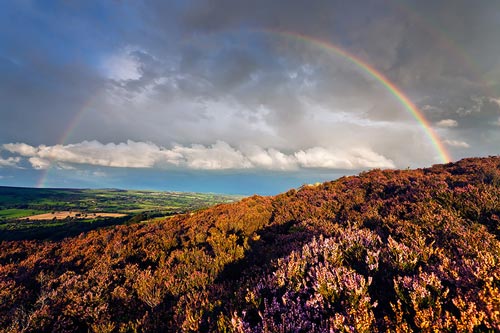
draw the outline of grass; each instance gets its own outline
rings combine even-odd
[[[38,238],[42,235],[49,235],[48,231],[56,227],[59,236],[63,234],[66,227],[73,234],[79,229],[88,230],[93,224],[94,228],[104,226],[127,223],[134,223],[154,219],[159,219],[178,214],[201,209],[220,203],[236,201],[243,196],[197,193],[120,190],[116,189],[47,189],[4,187],[0,187],[0,240],[11,239]],[[58,211],[77,211],[83,214],[100,213],[119,213],[126,214],[126,216],[113,218],[108,217],[96,218],[89,217],[84,219],[70,218],[57,221],[26,221],[25,218],[34,215],[54,212]]]
[[[23,209],[9,208],[11,209],[6,209],[0,210],[0,220],[18,219],[21,218],[28,216],[44,213],[45,211],[36,210],[30,209]]]

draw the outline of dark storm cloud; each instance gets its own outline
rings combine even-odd
[[[99,21],[89,24],[73,13],[68,15],[68,8],[45,2],[20,1],[15,3],[3,4],[0,16],[0,97],[2,104],[0,111],[2,119],[0,140],[4,142],[17,141],[55,143],[74,116],[91,96],[102,87],[103,82],[89,62],[93,60],[88,58],[94,48],[104,42],[98,35],[97,30],[103,28]],[[76,5],[74,9],[83,13],[87,9],[85,5]]]
[[[59,139],[62,131],[94,92],[103,82],[96,77],[89,74],[89,69],[75,64],[57,65],[43,58],[36,59],[23,59],[16,63],[10,63],[2,73],[0,81],[0,99],[2,103],[2,128],[0,136],[0,141],[24,141],[53,143]]]
[[[469,1],[337,1],[273,1],[271,6],[268,1],[242,2],[238,1],[213,0],[199,3],[186,12],[184,22],[188,28],[198,32],[207,31],[222,31],[234,29],[274,29],[295,32],[328,40],[359,56],[380,70],[405,91],[421,107],[428,118],[436,123],[444,119],[455,119],[459,126],[445,130],[452,137],[472,141],[471,148],[467,153],[453,148],[455,155],[474,154],[474,147],[487,146],[494,142],[495,132],[498,128],[499,104],[491,100],[500,97],[498,78],[500,63],[500,33],[500,3],[493,1],[473,4]],[[369,117],[373,119],[386,119],[395,115],[387,111],[391,106],[383,103],[370,107]],[[320,87],[328,87],[335,75],[329,75]],[[480,135],[481,130],[490,134]]]
[[[372,14],[382,14],[382,8],[375,1],[351,2],[326,0],[322,1],[286,0],[271,1],[259,0],[250,2],[246,1],[216,0],[207,1],[194,3],[185,13],[184,22],[188,28],[206,32],[229,29],[247,28],[289,30],[314,35],[331,36],[332,33],[336,33],[340,36],[346,33],[344,25],[347,21],[359,26],[364,21],[373,20]]]
[[[186,13],[184,22],[187,27],[200,32],[247,28],[260,29],[273,29],[296,32],[329,40],[361,56],[404,86],[418,85],[422,88],[436,80],[450,84],[455,80],[467,79],[473,84],[482,85],[486,83],[476,81],[499,64],[497,55],[500,50],[500,36],[496,32],[500,31],[500,3],[493,1],[472,5],[470,1],[305,1],[298,0],[280,1],[244,1],[213,0],[195,3]]]

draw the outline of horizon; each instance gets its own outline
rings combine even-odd
[[[282,173],[260,175],[256,174],[247,174],[242,176],[237,173],[235,174],[204,176],[202,184],[194,183],[188,185],[184,182],[186,178],[190,178],[191,174],[181,173],[168,174],[170,181],[164,184],[153,184],[158,181],[155,175],[165,178],[164,171],[149,172],[146,177],[141,173],[134,178],[133,171],[127,173],[126,182],[121,177],[115,183],[107,181],[106,185],[97,184],[93,182],[73,182],[69,184],[55,182],[42,187],[31,185],[36,178],[32,179],[28,178],[23,182],[16,181],[10,182],[6,178],[0,185],[4,187],[15,187],[39,189],[112,189],[127,190],[173,192],[182,192],[207,193],[250,196],[253,195],[260,195],[269,196],[276,195],[301,186],[318,182],[323,182],[334,181],[344,176],[356,175],[363,170],[355,171],[351,170],[329,175],[325,174],[321,175],[315,174],[309,177],[299,174],[280,174]],[[139,178],[135,183],[134,180],[138,177]]]
[[[500,4],[448,0],[435,3],[416,1],[310,2],[277,0],[248,2],[218,0],[185,2],[177,1],[153,1],[146,4],[87,1],[66,2],[29,0],[2,3],[0,16],[0,112],[0,185],[42,188],[110,188],[209,193],[274,195],[305,184],[328,181],[376,168],[387,169],[421,168],[466,157],[499,155],[500,136]]]

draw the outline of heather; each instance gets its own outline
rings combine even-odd
[[[476,332],[500,330],[500,157],[466,159],[455,163],[414,170],[375,170],[315,186],[307,186],[273,197],[254,196],[235,203],[223,204],[192,214],[185,214],[161,221],[102,229],[59,241],[5,241],[0,244],[0,326],[6,332],[134,332],[157,331],[186,332],[207,331],[230,332],[374,332],[443,331]]]

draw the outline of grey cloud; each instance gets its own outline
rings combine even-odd
[[[26,142],[33,147],[57,144],[82,108],[86,110],[68,138],[68,142],[97,141],[102,142],[151,141],[167,147],[176,142],[185,149],[196,142],[207,148],[219,139],[232,147],[254,146],[267,148],[250,152],[240,151],[247,163],[285,167],[289,158],[297,159],[295,153],[304,152],[304,162],[324,153],[309,150],[317,146],[333,152],[362,148],[376,153],[397,166],[434,163],[438,160],[422,129],[397,99],[375,79],[344,58],[303,42],[262,31],[282,30],[296,32],[335,43],[369,63],[382,72],[419,105],[430,122],[436,125],[439,135],[448,142],[454,156],[462,156],[464,150],[457,142],[469,143],[468,154],[492,153],[498,145],[499,97],[498,84],[500,35],[497,35],[499,4],[495,2],[478,5],[465,1],[422,1],[394,3],[390,1],[250,1],[209,0],[184,3],[155,1],[146,4],[109,4],[109,29],[65,7],[59,24],[51,15],[36,14],[55,30],[75,16],[77,25],[61,31],[60,54],[51,53],[50,42],[34,42],[33,46],[14,47],[1,56],[0,69],[0,98],[2,102],[0,132],[0,142]],[[108,71],[95,64],[123,53],[136,62],[138,75],[110,77]],[[97,59],[84,59],[63,43],[64,39],[77,41],[72,47]],[[43,157],[30,154],[32,164],[43,168]],[[455,47],[468,57],[473,67],[464,66],[463,57],[455,55]],[[357,164],[368,166],[373,156]],[[482,82],[479,77],[491,77],[490,83]],[[447,45],[442,38],[448,38],[453,42]],[[88,28],[90,35],[79,35]],[[120,20],[129,19],[130,27]],[[410,8],[410,15],[404,11],[404,6]]]
[[[480,94],[500,94],[494,90],[495,82],[487,83],[482,78],[499,66],[497,55],[500,50],[500,35],[495,32],[500,30],[499,12],[500,4],[495,1],[473,5],[468,1],[404,1],[400,2],[386,1],[347,2],[327,1],[254,1],[250,3],[237,1],[214,0],[199,3],[188,10],[183,20],[186,26],[198,32],[246,29],[275,29],[300,33],[331,41],[366,60],[384,73],[418,101],[422,96],[435,95],[452,100],[452,103],[461,103],[463,97]],[[376,107],[372,112],[377,113]]]
[[[19,64],[9,63],[7,69],[2,71],[0,78],[0,97],[2,101],[1,114],[2,119],[0,135],[0,141],[5,142],[9,140],[27,140],[34,142],[56,142],[74,117],[102,85],[103,81],[96,75],[94,71],[80,64],[72,64],[66,65],[56,64],[45,57],[41,56],[37,58],[30,57],[19,59]]]
[[[488,130],[489,129],[495,128],[500,116],[500,106],[495,99],[484,96],[470,95],[472,96],[465,96],[457,100],[446,100],[440,103],[440,107],[433,107],[433,117],[430,119],[436,119],[438,127],[439,126],[455,127],[457,130],[462,129],[471,128]]]
[[[484,41],[498,40],[498,36],[494,33],[499,25],[498,19],[499,3],[490,2],[472,6],[469,1],[442,1],[438,2],[420,1],[403,1],[395,3],[391,1],[306,1],[300,0],[266,1],[245,1],[211,0],[195,3],[185,11],[183,22],[188,28],[201,32],[219,31],[244,28],[289,30],[315,37],[327,37],[336,43],[347,44],[359,51],[364,51],[382,62],[393,60],[380,68],[388,69],[394,64],[400,63],[403,56],[412,57],[417,60],[420,55],[436,51],[442,60],[445,55],[440,52],[451,52],[445,48],[451,46],[442,44],[448,42],[468,51],[474,50],[473,44],[480,42],[483,47]],[[443,65],[455,66],[453,55],[447,54],[450,58]],[[488,47],[494,48],[498,47],[488,43]],[[463,68],[455,68],[456,71],[463,71]],[[446,68],[448,72],[454,67]],[[450,39],[444,42],[443,38]]]

